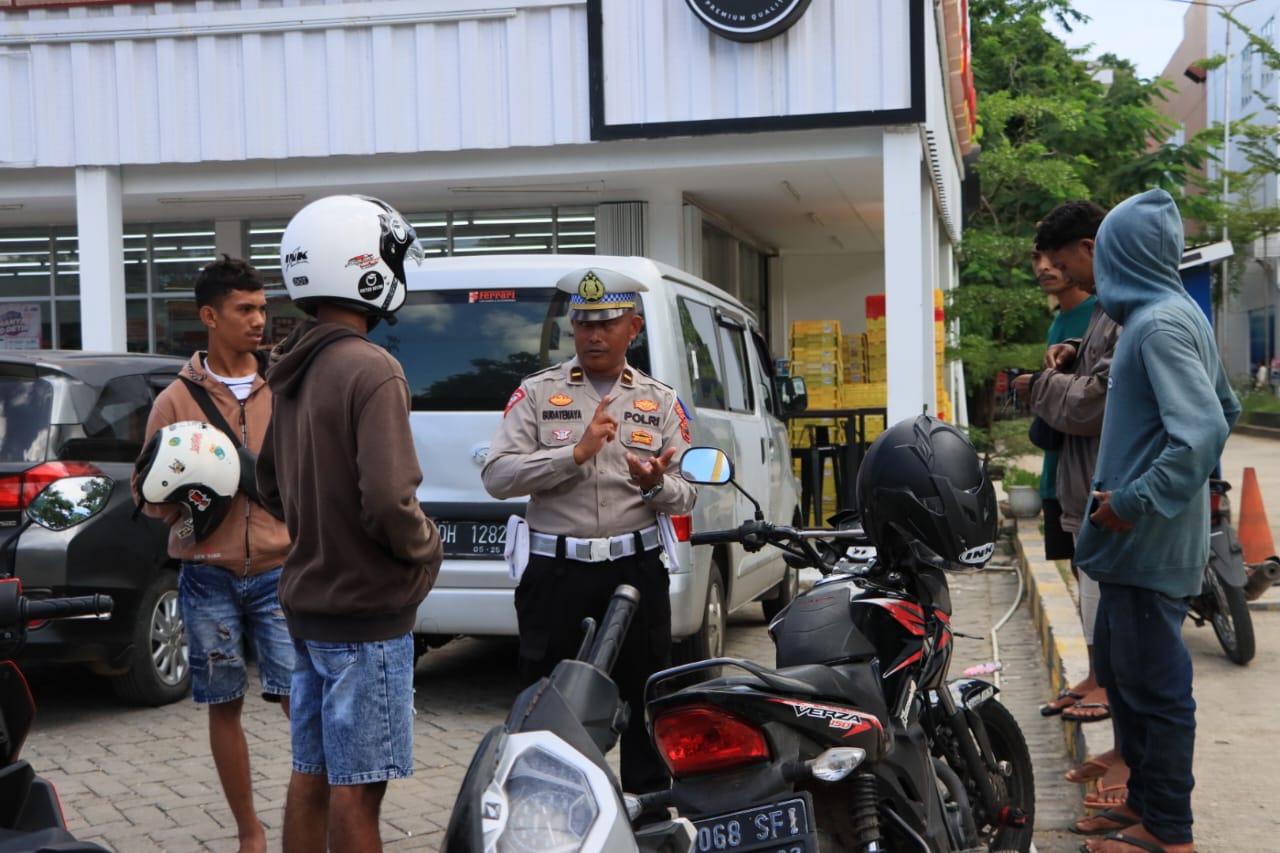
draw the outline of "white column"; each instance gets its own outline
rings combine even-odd
[[[79,257],[82,348],[88,350],[124,352],[127,348],[126,313],[123,258],[122,182],[119,168],[87,166],[76,168],[76,202]]]
[[[885,259],[888,409],[888,422],[893,423],[919,414],[925,404],[933,413],[932,368],[932,251],[927,248],[925,216],[930,215],[922,168],[922,153],[918,128],[910,126],[887,128],[883,136],[884,255]]]
[[[645,231],[646,243],[645,256],[685,270],[683,263],[682,238],[684,231],[683,193],[678,189],[660,188],[644,194],[647,205],[647,223]]]

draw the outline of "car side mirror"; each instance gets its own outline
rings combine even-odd
[[[804,411],[808,405],[807,388],[804,378],[799,376],[783,376],[774,378],[776,394],[784,417],[794,416]]]
[[[696,484],[711,485],[721,485],[732,481],[733,477],[732,463],[725,452],[715,447],[694,447],[686,451],[681,460],[681,475],[683,479]]]

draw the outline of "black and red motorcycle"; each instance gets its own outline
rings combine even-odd
[[[861,519],[875,546],[875,557],[863,560],[869,543],[861,529],[806,530],[765,522],[760,515],[733,530],[694,533],[694,544],[781,548],[793,566],[818,568],[825,577],[782,612],[769,627],[776,645],[776,670],[738,659],[712,659],[659,672],[648,683],[648,713],[654,742],[674,776],[667,800],[698,829],[698,851],[962,851],[1029,850],[1035,798],[1031,761],[1022,732],[990,683],[974,678],[948,679],[952,648],[951,605],[944,568],[980,567],[994,552],[995,496],[972,446],[953,428],[925,416],[895,426],[871,447],[857,477]],[[719,449],[695,447],[681,462],[685,478],[704,484],[733,483],[731,463]]]
[[[22,594],[21,582],[16,578],[0,578],[0,853],[42,851],[46,853],[105,853],[106,848],[91,843],[78,841],[67,830],[60,803],[53,785],[36,774],[31,765],[18,757],[35,718],[35,703],[22,672],[13,659],[22,647],[29,623],[58,618],[100,618],[110,613],[113,600],[108,596],[98,595],[52,599],[30,599]]]

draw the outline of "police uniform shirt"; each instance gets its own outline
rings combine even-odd
[[[619,423],[614,440],[606,443],[595,457],[578,466],[572,455],[602,400],[575,358],[526,377],[511,397],[489,451],[481,477],[488,492],[499,499],[530,495],[526,516],[530,529],[544,533],[582,537],[618,536],[653,525],[656,513],[681,514],[691,511],[696,495],[695,487],[678,475],[678,463],[690,443],[688,417],[672,388],[626,365],[609,395],[611,399],[606,411]],[[640,486],[631,481],[625,455],[629,452],[643,459],[658,456],[669,446],[678,449],[663,480],[663,489],[649,501],[642,498]]]

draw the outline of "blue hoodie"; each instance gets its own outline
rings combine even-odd
[[[1207,483],[1240,409],[1221,363],[1210,327],[1202,311],[1185,292],[1178,271],[1183,249],[1183,224],[1171,195],[1161,190],[1152,190],[1126,199],[1106,216],[1096,238],[1094,268],[1098,300],[1104,312],[1123,327],[1112,364],[1099,453],[1094,474],[1094,491],[1111,491],[1112,510],[1135,527],[1127,532],[1109,531],[1086,519],[1080,530],[1075,562],[1094,580],[1149,589],[1180,598],[1198,594],[1209,549],[1209,505]]]

